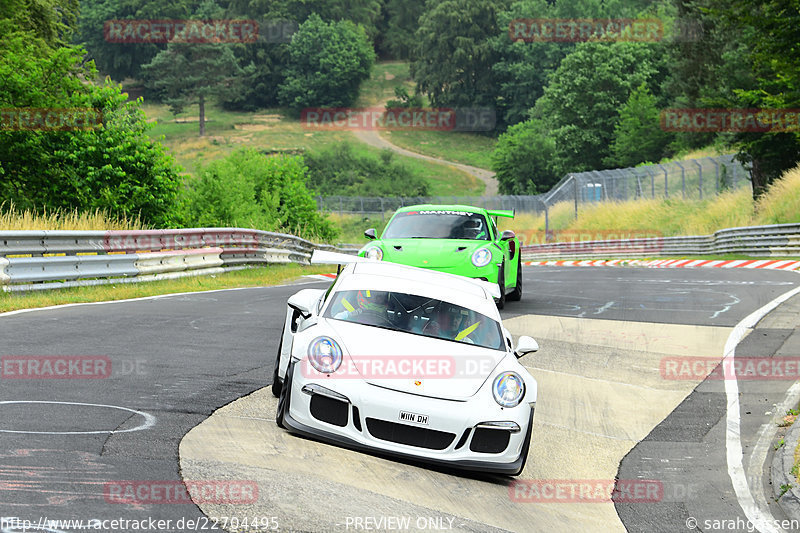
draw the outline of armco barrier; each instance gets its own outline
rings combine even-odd
[[[0,284],[7,290],[33,290],[59,287],[170,278],[185,275],[220,273],[223,268],[240,268],[244,265],[257,265],[287,263],[308,264],[314,248],[355,254],[359,248],[316,244],[292,235],[241,228],[193,228],[191,229],[116,231],[18,231],[0,232]]]
[[[800,256],[800,224],[782,224],[761,226],[732,228],[720,230],[709,236],[692,236],[565,242],[544,243],[522,246],[522,257],[527,260],[538,259],[556,259],[661,257],[695,255],[741,254],[756,257],[785,257]]]

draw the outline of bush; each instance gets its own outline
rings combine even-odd
[[[73,129],[69,131],[0,130],[0,202],[14,203],[19,209],[40,212],[44,210],[92,211],[99,210],[121,217],[140,217],[144,223],[163,227],[171,224],[174,205],[180,183],[179,169],[159,143],[151,141],[146,132],[150,128],[140,107],[141,101],[129,102],[118,86],[108,82],[100,87],[88,82],[97,75],[92,65],[83,63],[84,50],[79,47],[63,47],[52,49],[39,45],[28,33],[16,33],[0,42],[0,76],[5,87],[0,93],[0,108],[91,108],[102,113],[102,124],[90,129]]]
[[[289,49],[290,58],[285,80],[279,87],[279,101],[296,112],[309,107],[348,107],[356,101],[361,83],[368,79],[375,60],[375,54],[364,30],[347,20],[327,23],[314,13],[302,24],[293,36]]]
[[[500,192],[504,194],[536,194],[548,191],[561,177],[553,167],[553,158],[555,150],[555,143],[544,124],[538,120],[531,120],[511,126],[507,132],[499,137],[497,145],[491,155],[492,165],[499,183]]]
[[[351,145],[343,142],[323,151],[307,155],[306,159],[309,169],[308,186],[321,195],[366,196],[424,196],[429,194],[428,183],[414,175],[410,169],[397,161],[392,151],[384,150],[379,157],[356,154]]]
[[[219,226],[253,228],[270,231],[283,231],[314,240],[330,240],[336,237],[337,232],[330,222],[317,212],[316,203],[304,184],[308,169],[300,156],[266,156],[252,149],[242,149],[231,154],[224,159],[215,161],[201,170],[197,179],[190,183],[183,200],[182,221],[184,226],[212,227]]]

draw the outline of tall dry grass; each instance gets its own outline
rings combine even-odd
[[[758,224],[800,223],[800,165],[784,174],[781,179],[774,182],[759,200],[756,206],[756,219]]]
[[[9,205],[4,204],[0,205],[0,231],[31,230],[116,230],[149,229],[138,217],[115,216],[99,209],[88,212],[81,212],[77,210],[43,210],[39,212],[30,209],[18,210],[13,203]]]
[[[755,206],[749,188],[725,192],[712,198],[702,200],[666,199],[644,199],[579,205],[578,216],[576,220],[573,202],[564,202],[552,206],[549,211],[549,226],[551,230],[570,230],[579,231],[602,238],[603,232],[638,231],[668,236],[685,235],[708,235],[725,228],[753,225],[793,223],[800,223],[800,166],[786,172],[779,180],[775,181]],[[545,230],[545,214],[520,213],[513,219],[500,219],[499,224],[501,229],[512,229],[522,236],[532,237]]]

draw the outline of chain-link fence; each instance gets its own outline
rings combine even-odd
[[[544,196],[543,201],[549,206],[562,202],[569,201],[577,204],[613,200],[619,201],[642,198],[666,198],[701,199],[710,197],[725,191],[750,185],[749,174],[739,162],[733,159],[733,154],[630,168],[574,173],[568,175],[564,178]]]
[[[642,198],[670,198],[701,199],[713,196],[725,191],[750,185],[749,173],[731,154],[715,157],[709,157],[629,168],[566,174],[549,192],[538,195],[456,196],[401,197],[373,197],[317,196],[318,210],[341,213],[378,214],[384,215],[404,206],[420,204],[459,204],[494,209],[514,209],[518,212],[547,213],[551,206],[567,201],[573,205],[577,216],[580,204],[608,201],[620,201]]]

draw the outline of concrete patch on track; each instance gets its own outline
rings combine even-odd
[[[731,328],[526,315],[505,320],[505,325],[514,335],[529,334],[540,340],[541,350],[521,360],[539,381],[540,390],[528,463],[523,474],[517,478],[466,475],[383,458],[293,436],[278,428],[273,420],[277,402],[266,387],[221,409],[186,435],[179,448],[183,479],[224,479],[255,480],[260,486],[258,503],[232,506],[200,504],[207,516],[276,517],[281,530],[324,531],[367,530],[365,523],[378,530],[431,531],[483,531],[584,530],[625,531],[612,502],[573,503],[556,497],[544,503],[526,503],[514,497],[514,482],[539,484],[554,480],[576,483],[594,480],[614,481],[622,457],[657,425],[692,391],[698,381],[663,379],[660,362],[667,356],[722,358],[724,344]],[[663,496],[669,496],[670,487],[664,487]]]

